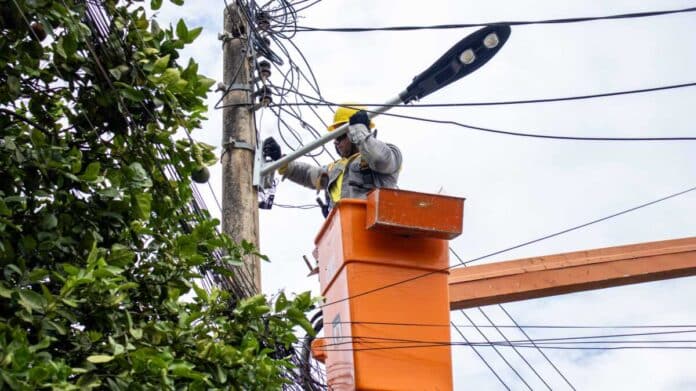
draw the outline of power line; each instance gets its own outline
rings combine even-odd
[[[503,361],[513,372],[522,382],[530,390],[532,390],[531,386],[527,382],[515,368],[511,364],[502,354],[499,350],[495,345],[491,345],[497,354]],[[482,332],[478,328],[470,317],[463,310],[461,312],[480,334],[488,344],[490,342],[486,335]]]
[[[496,134],[512,136],[569,141],[600,141],[623,142],[644,142],[667,141],[696,141],[696,137],[688,136],[652,137],[597,137],[575,136],[567,136],[532,133],[524,131],[515,131],[495,129],[491,128],[472,125],[452,120],[441,120],[410,115],[400,114],[392,112],[382,112],[381,115],[414,120],[424,122],[458,126],[463,128]],[[312,98],[318,100],[329,106],[340,106],[340,104],[317,98]],[[646,89],[641,92],[647,92],[651,90],[666,89],[673,87],[671,86],[663,87],[658,87],[655,89]],[[411,107],[406,105],[396,105],[399,107]],[[617,94],[619,93],[609,93],[607,94],[599,94],[602,95]],[[374,113],[374,110],[365,110]],[[386,106],[384,105],[373,105],[371,106]],[[696,87],[696,83],[688,83],[692,84]],[[624,92],[627,93],[636,93],[634,92]],[[679,85],[683,87],[688,85]],[[565,98],[556,98],[560,100]],[[680,88],[676,86],[672,88]]]
[[[356,103],[356,105],[371,107],[394,107],[415,108],[458,107],[481,106],[513,105],[546,103],[570,101],[592,99],[653,92],[690,87],[696,86],[696,82],[684,83],[646,88],[600,93],[572,96],[552,98],[519,99],[515,100],[476,102],[459,102],[447,103],[395,105],[390,105],[371,103]],[[272,106],[290,105],[293,106],[337,106],[337,105],[319,98],[306,96],[308,98],[316,100],[316,103],[298,103],[272,104]]]
[[[274,203],[273,205],[281,208],[298,209],[312,209],[317,208],[320,206],[318,205],[307,204],[303,205],[291,205]]]
[[[449,120],[439,120],[433,119],[386,112],[381,114],[383,115],[415,120],[423,122],[451,125],[479,131],[503,135],[543,139],[574,141],[606,141],[621,142],[628,141],[632,142],[649,141],[695,141],[696,137],[679,136],[669,137],[595,137],[573,136],[564,136],[533,133],[518,131],[509,131],[489,128],[466,124],[457,121]]]
[[[401,349],[411,349],[428,348],[448,346],[466,346],[489,347],[499,346],[510,347],[496,343],[463,343],[454,342],[446,344],[441,343],[410,345],[360,348],[342,348],[320,349],[325,352],[338,351],[355,352],[366,351],[390,350]],[[571,350],[631,350],[636,349],[675,350],[696,350],[696,346],[668,346],[654,345],[632,346],[595,346],[591,347],[579,346],[565,346],[552,345],[548,346],[541,346],[540,349]],[[532,345],[525,345],[521,344],[516,346],[520,348],[536,348]],[[696,340],[689,342],[696,343]]]
[[[685,13],[696,11],[696,7],[690,7],[681,9],[641,12],[592,17],[581,17],[554,19],[523,21],[505,21],[478,23],[446,24],[425,26],[399,26],[377,27],[348,27],[322,28],[306,26],[297,26],[297,32],[352,32],[393,31],[426,30],[449,29],[453,29],[499,25],[519,26],[528,25],[551,24],[560,24],[622,19],[641,18],[674,14]]]
[[[573,391],[577,390],[576,389],[566,376],[561,371],[550,359],[543,351],[536,346],[533,341],[532,344],[545,360],[547,362],[548,362],[555,371]],[[498,306],[506,315],[517,327],[528,340],[532,340],[531,339],[524,329],[520,327],[512,316],[507,311],[502,304],[498,304]]]
[[[688,340],[666,341],[662,340],[614,341],[600,340],[608,338],[642,337],[651,336],[659,336],[696,333],[696,329],[691,329],[685,330],[629,333],[569,336],[531,339],[508,340],[500,341],[491,341],[484,336],[485,343],[504,344],[517,344],[534,342],[538,344],[547,343],[557,343],[561,342],[574,343],[619,343],[628,342],[632,343],[649,342],[664,342],[675,343],[696,342],[696,340]],[[411,343],[434,344],[448,345],[452,341],[441,341],[408,339],[387,337],[371,336],[354,335],[343,337],[353,340],[357,340],[358,343]],[[324,346],[332,346],[345,344],[353,342],[342,342],[325,344]],[[472,321],[471,323],[474,328],[478,327]],[[598,341],[593,341],[597,339],[601,339]]]
[[[525,357],[518,351],[516,347],[513,346],[512,348],[515,353],[523,360],[532,371],[542,382],[547,388],[551,391],[552,389],[546,381],[529,362],[526,357]],[[506,335],[501,332],[500,328],[498,328],[486,313],[481,307],[476,307],[479,311],[493,327],[500,336],[502,336],[505,341],[509,343],[510,342]],[[459,310],[463,312],[465,310]]]
[[[645,329],[696,328],[696,324],[670,325],[522,325],[515,324],[511,325],[478,325],[479,328],[496,328],[549,329]],[[454,325],[448,324],[420,323],[384,322],[360,321],[342,321],[334,323],[341,324],[362,324],[384,326],[407,327],[450,327]],[[456,326],[462,328],[475,326],[469,325],[457,324]]]

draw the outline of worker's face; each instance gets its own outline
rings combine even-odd
[[[343,158],[347,158],[353,154],[353,145],[348,137],[344,134],[336,139],[334,139],[334,145],[337,153]]]

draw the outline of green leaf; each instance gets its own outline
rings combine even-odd
[[[69,275],[77,275],[80,271],[81,269],[74,266],[70,264],[64,263],[63,265],[62,263],[63,270]]]
[[[175,93],[180,93],[185,91],[188,84],[187,80],[179,79],[174,83],[169,85],[169,90]]]
[[[7,77],[7,79],[8,87],[10,92],[16,95],[20,93],[21,91],[20,82],[18,77],[11,75]]]
[[[37,282],[41,282],[49,273],[49,271],[43,268],[37,268],[35,269],[34,269],[29,273],[27,277],[29,281],[33,283]],[[41,285],[42,289],[46,289],[45,285]],[[50,291],[49,294],[50,296]]]
[[[143,336],[143,330],[140,328],[134,328],[129,330],[131,336],[137,340],[140,340]]]
[[[156,10],[160,9],[160,8],[162,4],[162,0],[151,0],[151,8],[152,10]]]
[[[82,175],[79,176],[80,179],[86,182],[96,182],[99,177],[100,169],[101,167],[99,162],[91,162],[87,167]]]
[[[184,0],[171,0],[171,2],[175,4],[180,6],[184,4]]]
[[[101,190],[99,190],[98,193],[99,195],[105,198],[116,198],[120,196],[122,194],[119,188],[115,187],[111,187]]]
[[[31,290],[25,289],[21,289],[18,291],[20,299],[20,304],[29,311],[38,310],[42,309],[46,304],[45,298],[41,295]]]
[[[193,289],[195,292],[197,297],[201,298],[204,301],[208,301],[208,294],[205,289],[202,288],[195,284],[193,285]]]
[[[289,305],[290,303],[283,292],[281,292],[278,296],[275,303],[275,312],[281,312],[285,310]]]
[[[187,43],[191,43],[200,35],[202,31],[202,27],[198,27],[188,31],[187,38],[185,41]]]
[[[122,74],[119,68],[117,67],[109,69],[109,72],[116,80],[120,80],[122,75]]]
[[[87,361],[96,364],[102,363],[106,363],[111,361],[115,358],[114,357],[109,355],[91,355],[87,357]]]
[[[140,102],[145,99],[145,95],[142,91],[138,90],[127,84],[120,82],[114,82],[113,85],[119,87],[118,90],[119,94],[129,100],[136,102]]]
[[[108,262],[114,265],[124,267],[131,264],[135,258],[135,253],[133,252],[127,247],[117,243],[112,246],[110,254],[108,258]]]
[[[137,217],[141,219],[148,220],[150,216],[151,209],[152,195],[148,193],[138,193],[133,196],[134,204],[133,206],[135,210]]]
[[[78,47],[76,37],[71,33],[64,36],[59,39],[59,43],[62,48],[66,58],[69,58],[75,55]]]
[[[225,264],[233,266],[240,266],[244,265],[244,261],[231,255],[224,255],[221,259],[221,261]]]
[[[65,59],[67,58],[67,55],[65,50],[63,46],[63,41],[64,40],[60,39],[55,42],[55,52],[60,56]]]
[[[4,200],[0,199],[0,215],[6,216],[10,216],[12,212],[7,206]]]
[[[174,68],[167,68],[163,73],[158,79],[159,84],[160,83],[168,86],[173,84],[179,81],[180,79],[180,72],[178,69]]]
[[[142,30],[146,30],[149,24],[149,22],[145,14],[142,14],[141,17],[137,18],[135,21],[135,25],[138,29]]]
[[[98,255],[98,250],[96,245],[96,241],[92,241],[92,246],[87,258],[87,263],[88,265],[92,265],[96,260]]]
[[[38,146],[42,146],[46,144],[46,135],[41,131],[37,129],[32,129],[31,134],[31,139],[32,143],[35,147]]]
[[[0,297],[7,298],[7,299],[11,298],[11,297],[13,290],[6,288],[3,283],[0,283]]]
[[[170,60],[170,54],[166,55],[166,56],[158,58],[155,62],[153,66],[152,72],[155,73],[160,73],[164,71],[168,67]]]
[[[153,186],[152,181],[149,176],[145,170],[139,162],[134,162],[128,166],[127,172],[128,182],[129,187],[137,189],[144,188],[148,188]]]
[[[188,40],[188,33],[189,33],[186,25],[183,19],[180,19],[177,24],[176,27],[176,32],[178,37],[185,42],[189,41]]]
[[[67,333],[67,328],[62,325],[52,320],[45,320],[46,326],[47,329],[51,329],[55,330],[58,334],[62,335],[66,335]]]
[[[303,312],[298,309],[294,307],[290,307],[287,311],[288,318],[296,323],[304,329],[307,334],[312,335],[316,335],[316,332],[309,321],[306,318]]]
[[[198,79],[198,87],[196,87],[196,93],[199,95],[205,95],[205,93],[209,90],[211,86],[215,84],[215,80],[213,79],[202,76],[201,75]]]

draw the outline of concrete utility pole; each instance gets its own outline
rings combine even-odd
[[[243,239],[259,247],[257,190],[253,187],[253,172],[256,143],[256,134],[253,123],[253,113],[247,104],[252,102],[250,75],[250,53],[248,53],[248,28],[246,20],[242,17],[236,4],[232,4],[223,12],[224,24],[224,31],[221,37],[223,44],[223,81],[227,92],[223,99],[223,150],[221,158],[223,181],[222,212],[222,229],[236,242],[240,243]],[[259,257],[249,256],[243,269],[238,271],[233,278],[243,286],[253,283],[255,293],[261,292],[260,265]],[[249,277],[245,279],[241,274]]]

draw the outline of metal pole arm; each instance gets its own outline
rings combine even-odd
[[[369,111],[368,116],[372,118],[387,111],[394,106],[420,99],[448,85],[473,72],[489,61],[500,49],[510,36],[510,27],[505,25],[496,25],[483,28],[471,34],[458,42],[428,68],[416,77],[406,89],[383,105]],[[348,125],[344,124],[338,128],[307,144],[290,154],[274,162],[265,165],[260,169],[262,177],[289,163],[310,151],[347,133]]]

